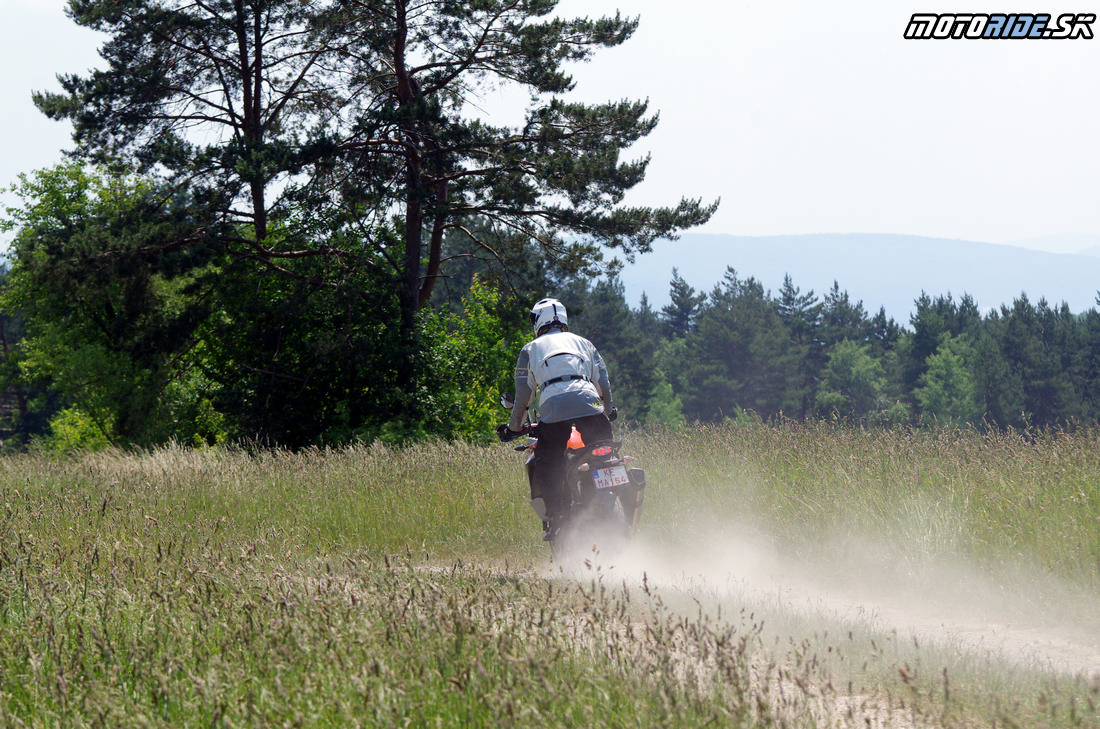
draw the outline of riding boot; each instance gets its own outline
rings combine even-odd
[[[556,489],[554,494],[547,499],[545,490],[543,493],[546,506],[546,510],[547,518],[543,521],[544,533],[543,537],[544,541],[552,541],[557,535],[564,524],[565,518]]]

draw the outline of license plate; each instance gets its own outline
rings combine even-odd
[[[629,480],[625,466],[613,466],[607,468],[592,470],[595,485],[597,489],[605,489],[628,484]]]

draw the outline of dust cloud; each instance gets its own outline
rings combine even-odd
[[[807,555],[783,554],[778,541],[749,520],[736,524],[715,524],[700,516],[676,536],[676,547],[642,532],[627,550],[612,558],[595,556],[605,575],[629,582],[645,581],[659,590],[685,595],[697,605],[719,606],[725,616],[748,610],[773,622],[795,620],[808,624],[883,633],[963,659],[1000,660],[1024,669],[1080,675],[1100,681],[1100,614],[1095,597],[1027,564],[1007,564],[979,569],[959,558],[925,557],[881,537],[871,539],[847,532],[822,541],[826,546]]]

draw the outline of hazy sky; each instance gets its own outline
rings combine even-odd
[[[912,13],[1000,12],[1004,4],[970,0],[960,4],[929,1],[816,0],[704,2],[700,0],[563,0],[558,8],[565,15],[639,14],[642,24],[632,40],[576,69],[577,97],[589,101],[647,97],[662,122],[632,153],[653,155],[647,180],[629,199],[641,203],[673,203],[682,196],[723,199],[719,212],[700,232],[752,235],[855,232],[912,234],[1000,243],[1062,233],[1100,234],[1100,81],[1100,38],[1071,40],[904,40],[903,34]],[[69,141],[67,125],[46,120],[30,103],[31,89],[57,89],[56,73],[84,72],[98,63],[96,35],[75,25],[63,15],[64,0],[0,0],[3,17],[0,36],[3,153],[0,157],[0,185],[14,181],[18,173],[54,164]],[[1014,11],[1040,13],[1094,12],[1091,3],[1041,1]],[[484,107],[497,110],[501,99],[489,97]]]

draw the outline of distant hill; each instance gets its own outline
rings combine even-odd
[[[1088,234],[1059,234],[1011,241],[1006,242],[1013,246],[1053,253],[1063,253],[1097,255],[1100,250],[1100,235]]]
[[[736,269],[739,279],[754,277],[776,296],[787,273],[803,294],[811,290],[821,299],[836,281],[853,301],[861,301],[870,316],[882,309],[899,323],[908,327],[915,301],[924,291],[933,297],[950,294],[957,300],[968,293],[983,312],[1010,304],[1024,292],[1032,303],[1044,298],[1053,306],[1065,301],[1075,314],[1095,307],[1100,284],[1100,258],[1094,255],[1046,252],[1008,245],[886,234],[829,234],[755,237],[705,234],[685,234],[677,241],[658,241],[650,254],[639,256],[634,264],[626,265],[621,277],[629,304],[637,306],[644,291],[654,310],[667,304],[673,267],[697,291],[709,293],[722,279],[728,266]]]

